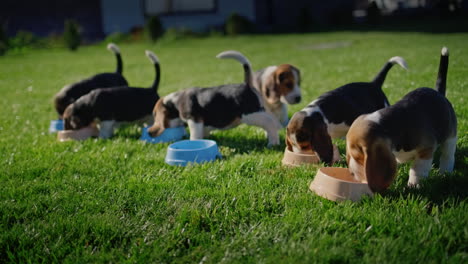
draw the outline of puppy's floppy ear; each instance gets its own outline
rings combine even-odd
[[[268,103],[273,104],[277,103],[280,99],[279,88],[278,89],[276,74],[271,74],[265,81],[263,84],[262,91],[265,96]]]
[[[370,189],[374,192],[381,192],[385,190],[390,186],[394,179],[396,175],[397,167],[396,160],[392,152],[391,152],[389,144],[382,139],[376,139],[373,143],[364,150],[364,163],[366,176]]]
[[[285,141],[287,149],[290,151],[293,151],[292,143],[290,142],[289,137],[289,131],[287,127],[286,132]]]
[[[321,114],[317,113],[314,113],[310,116],[306,116],[303,121],[305,129],[310,132],[308,138],[310,140],[310,144],[314,152],[316,152],[322,161],[327,164],[331,165],[333,158],[333,146],[332,141],[327,129],[327,125],[324,120]]]
[[[167,115],[168,115],[168,111],[164,105],[163,100],[163,98],[160,98],[156,103],[153,110],[154,120],[154,121],[153,125],[149,128],[148,127],[148,132],[152,137],[156,137],[161,135],[168,126]]]
[[[148,134],[152,136],[150,137],[157,137],[161,135],[164,132],[165,128],[160,126],[160,125],[155,123],[149,128],[148,129]]]
[[[331,138],[327,130],[326,124],[323,123],[316,125],[312,133],[311,145],[314,150],[319,156],[322,161],[328,165],[331,165],[333,160],[333,146]]]
[[[65,130],[69,130],[73,129],[73,127],[71,123],[72,115],[72,105],[69,105],[64,111],[62,117],[63,117],[64,127]]]

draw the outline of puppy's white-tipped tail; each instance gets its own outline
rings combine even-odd
[[[216,56],[217,58],[224,59],[228,58],[237,60],[239,62],[243,65],[244,69],[245,79],[244,78],[245,83],[251,87],[253,87],[253,85],[251,65],[248,59],[241,53],[237,51],[231,50],[227,51],[225,51],[220,53]]]
[[[443,47],[441,51],[441,55],[444,56],[448,56],[449,55],[449,51],[447,47]]]
[[[109,43],[107,46],[107,48],[108,50],[113,52],[116,53],[120,53],[120,49],[119,48],[116,44],[112,43]]]
[[[250,66],[251,65],[248,59],[241,53],[237,51],[229,50],[231,51],[225,51],[220,53],[215,57],[222,59],[229,58],[234,59],[238,61],[242,64],[244,65],[246,64]]]
[[[406,62],[403,58],[399,56],[396,56],[391,58],[390,57],[389,62],[393,64],[398,64],[403,68],[406,70],[408,70],[408,67]]]
[[[441,51],[441,53],[439,65],[438,76],[436,82],[436,90],[440,93],[445,96],[446,92],[446,82],[448,69],[449,59],[449,52],[447,47],[443,47]]]
[[[146,49],[145,54],[153,64],[159,64],[159,60],[158,57],[151,51],[147,50]]]
[[[155,69],[155,79],[151,87],[157,94],[158,87],[159,87],[161,71],[159,60],[158,57],[151,51],[147,50],[146,49],[145,54],[154,65]]]
[[[395,63],[399,65],[406,70],[408,70],[408,67],[406,62],[403,58],[399,56],[396,56],[389,59],[374,79],[373,82],[377,87],[381,88],[388,72],[392,67]]]

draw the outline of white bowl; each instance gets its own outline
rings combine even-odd
[[[307,164],[317,164],[321,161],[318,155],[314,154],[294,153],[296,152],[289,151],[286,147],[284,154],[284,156],[282,160],[282,164],[288,166],[293,166],[295,167]],[[339,161],[340,161],[340,154],[338,149],[334,144],[333,146],[333,158],[332,163]]]
[[[94,126],[90,126],[77,130],[66,130],[58,131],[57,136],[58,140],[61,142],[72,140],[84,140],[90,137],[98,137],[99,135],[99,130]]]
[[[341,201],[346,200],[357,201],[361,199],[363,195],[368,195],[372,197],[373,193],[366,182],[360,182],[356,180],[350,172],[348,168],[328,167],[323,167],[318,170],[314,180],[310,183],[309,189],[318,195],[333,201]]]

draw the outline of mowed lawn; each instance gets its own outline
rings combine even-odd
[[[34,263],[47,262],[86,263],[90,262],[169,263],[468,263],[468,96],[468,34],[379,33],[340,32],[297,35],[228,37],[166,41],[153,45],[147,43],[121,44],[125,76],[133,86],[151,86],[155,70],[144,55],[145,48],[154,51],[161,60],[162,79],[159,91],[161,95],[192,86],[210,86],[243,81],[241,65],[233,60],[218,60],[214,56],[224,50],[237,49],[249,58],[255,70],[274,64],[290,63],[301,69],[303,102],[288,108],[290,116],[323,93],[349,82],[372,80],[387,60],[396,55],[406,58],[410,70],[406,71],[397,65],[388,73],[383,89],[392,104],[414,88],[435,86],[441,48],[445,45],[450,49],[447,96],[454,106],[458,119],[458,140],[454,173],[441,175],[437,169],[438,152],[430,176],[419,189],[406,188],[409,164],[400,165],[397,179],[386,193],[356,202],[331,202],[315,195],[307,189],[319,166],[286,168],[281,165],[285,133],[281,130],[281,146],[269,148],[263,130],[243,125],[231,130],[215,132],[209,137],[218,142],[223,159],[212,163],[185,167],[173,167],[163,163],[168,144],[146,144],[138,140],[141,128],[134,124],[120,128],[113,139],[59,143],[54,135],[47,132],[50,120],[56,119],[51,97],[64,85],[94,74],[115,69],[115,60],[104,44],[84,47],[73,53],[64,49],[36,50],[0,57],[0,263]],[[341,155],[345,157],[345,140],[337,140]],[[343,160],[337,166],[347,166]]]

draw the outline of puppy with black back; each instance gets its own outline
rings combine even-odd
[[[399,101],[391,106],[372,113],[360,116],[352,125],[347,136],[347,161],[349,169],[356,179],[367,183],[373,192],[382,192],[390,186],[397,174],[397,162],[402,163],[412,161],[412,165],[410,169],[408,186],[418,186],[421,179],[427,177],[432,166],[433,158],[435,150],[439,145],[441,154],[439,168],[439,172],[451,172],[454,167],[457,136],[457,119],[453,107],[446,97],[446,81],[448,68],[449,54],[448,49],[444,47],[441,52],[438,76],[435,90],[430,88],[419,88],[407,94]]]
[[[382,108],[390,106],[388,100],[381,88],[385,80],[387,74],[394,64],[398,64],[405,69],[408,69],[404,59],[398,56],[390,58],[377,75],[372,82],[358,82],[350,83],[325,93],[300,111],[294,114],[287,127],[286,138],[286,144],[288,149],[293,152],[311,154],[315,153],[319,156],[321,160],[327,164],[331,164],[333,157],[333,150],[332,139],[339,138],[346,136],[350,126],[357,117],[366,113],[370,113]]]
[[[268,139],[268,146],[279,145],[279,131],[282,127],[278,120],[270,113],[268,113],[265,109],[261,95],[253,86],[251,65],[247,58],[237,51],[225,51],[216,56],[219,58],[231,58],[237,60],[243,65],[245,78],[243,83],[237,84],[228,84],[205,88],[195,87],[172,93],[163,97],[157,102],[153,111],[154,121],[153,126],[148,129],[149,134],[154,137],[163,133],[166,128],[181,126],[187,124],[190,131],[190,139],[201,139],[209,135],[210,131],[214,129],[227,129],[235,127],[242,123],[260,127],[266,131]]]
[[[68,105],[76,101],[77,99],[95,89],[102,88],[122,86],[127,86],[128,83],[122,74],[123,68],[123,64],[122,59],[120,54],[120,50],[117,45],[111,43],[107,45],[107,49],[111,51],[115,54],[117,61],[117,67],[115,72],[111,73],[103,73],[97,74],[91,77],[72,84],[67,85],[60,90],[54,97],[54,102],[55,108],[60,118],[62,118],[63,113]]]
[[[99,125],[99,136],[102,138],[110,138],[114,132],[114,128],[121,123],[126,122],[143,122],[147,121],[152,122],[152,110],[159,97],[157,90],[160,82],[160,66],[159,61],[155,54],[150,51],[146,51],[146,55],[154,65],[156,74],[155,80],[150,88],[138,88],[125,86],[108,88],[102,88],[96,89],[81,97],[72,104],[67,107],[64,113],[65,129],[77,130],[81,128],[89,126],[92,122],[97,121]]]

